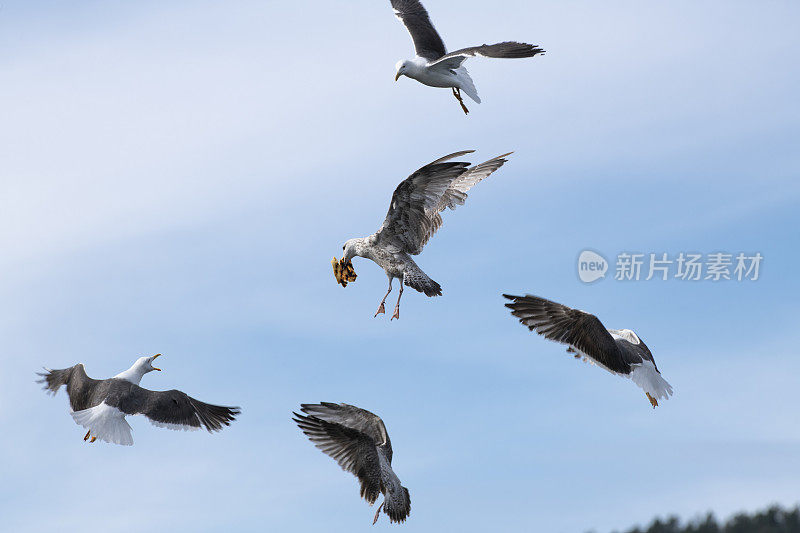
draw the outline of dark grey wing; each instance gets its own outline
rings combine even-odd
[[[454,179],[463,173],[470,164],[466,162],[446,162],[449,158],[457,156],[460,152],[442,158],[417,170],[398,185],[393,194],[385,220],[376,234],[379,244],[395,250],[415,255],[420,253],[424,244],[435,230],[432,212],[436,214],[441,198]]]
[[[62,385],[67,385],[74,370],[78,365],[64,369],[58,369],[54,370],[46,368],[44,373],[38,372],[36,374],[42,378],[35,382],[44,384],[43,388],[49,395],[54,395]]]
[[[314,416],[305,416],[294,412],[293,420],[314,445],[322,451],[337,461],[341,468],[355,475],[359,480],[361,486],[360,493],[370,504],[374,503],[381,491],[381,474],[377,448],[374,440],[365,433],[335,422],[330,422]]]
[[[596,316],[541,298],[530,295],[523,296],[502,295],[513,302],[505,304],[518,319],[531,330],[551,340],[572,346],[584,353],[611,371],[626,374],[631,370],[613,337]]]
[[[412,38],[417,55],[430,61],[436,60],[446,53],[445,45],[432,23],[426,10],[418,0],[391,0],[391,4],[397,17],[405,26]]]
[[[393,249],[415,255],[420,253],[424,246],[442,225],[441,212],[447,208],[454,209],[465,202],[470,188],[502,166],[506,161],[507,153],[475,166],[468,167],[468,163],[446,161],[471,151],[462,151],[441,158],[421,168],[400,184],[394,192],[389,210],[383,224],[376,234],[378,243]]]
[[[510,152],[485,162],[468,168],[454,179],[442,195],[437,206],[428,212],[429,223],[427,232],[423,235],[419,246],[420,250],[443,224],[441,213],[447,208],[454,210],[459,206],[464,204],[468,195],[466,193],[476,184],[497,170],[508,160],[504,158],[512,153]]]
[[[429,66],[437,65],[446,69],[454,69],[459,67],[467,58],[472,57],[479,56],[491,58],[525,58],[544,53],[543,49],[535,45],[510,41],[489,45],[485,44],[483,45],[465,48],[451,52],[430,63]]]
[[[301,404],[301,410],[305,413],[327,422],[336,423],[364,434],[372,439],[375,445],[383,448],[387,455],[387,459],[391,464],[392,453],[391,442],[384,423],[380,417],[369,411],[355,406],[343,403],[320,402],[319,404]]]
[[[431,176],[425,169],[431,169],[435,172],[439,165],[446,164],[440,162],[461,155],[466,152],[459,152],[440,159],[422,168],[398,186],[393,196],[391,206],[383,225],[377,234],[379,242],[390,245],[413,255],[419,254],[425,245],[441,226],[443,221],[440,213],[446,208],[453,209],[465,203],[467,192],[476,184],[491,174],[506,162],[507,153],[475,166],[464,168],[465,163],[450,163],[461,165],[452,169],[458,173],[451,179],[447,176],[445,189],[441,194],[435,189],[438,200],[434,202],[434,195],[420,194],[418,183],[436,183],[437,187],[444,184],[437,181],[438,175]]]
[[[514,152],[509,152],[477,165],[470,167],[456,178],[450,184],[440,199],[440,201],[436,208],[436,216],[446,208],[453,210],[458,206],[464,204],[467,197],[467,192],[476,184],[491,174],[502,166],[507,160],[505,158]],[[435,226],[434,232],[441,224],[441,218],[439,217],[438,222]]]
[[[178,390],[160,391],[152,391],[124,381],[114,379],[115,383],[105,399],[105,403],[117,408],[128,415],[143,414],[156,426],[172,429],[194,429],[204,427],[210,432],[218,431],[229,425],[240,412],[239,407],[229,407],[207,404],[197,400]]]
[[[467,154],[474,153],[475,150],[464,150],[460,151],[446,155],[429,163],[426,166],[444,162],[454,158],[462,156]]]
[[[73,411],[79,411],[93,406],[90,405],[92,394],[100,380],[95,380],[88,377],[82,364],[78,364],[67,369],[51,370],[45,368],[46,373],[38,373],[42,378],[36,382],[44,384],[44,389],[49,393],[54,395],[62,385],[66,385],[67,393],[69,397],[70,406]]]
[[[635,344],[626,339],[621,338],[617,339],[614,339],[626,363],[630,365],[641,364],[643,360],[646,360],[652,362],[657,372],[658,369],[652,354],[647,346],[639,338],[639,343]]]

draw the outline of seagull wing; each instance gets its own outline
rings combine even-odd
[[[477,165],[470,167],[451,182],[449,186],[441,197],[436,209],[436,215],[438,222],[436,229],[441,225],[441,218],[438,214],[446,208],[453,210],[458,206],[464,204],[467,197],[467,192],[476,184],[491,174],[502,166],[508,160],[505,158],[514,152],[509,152]]]
[[[342,469],[355,475],[359,479],[361,486],[361,496],[367,500],[370,504],[374,503],[381,491],[381,472],[375,440],[364,432],[339,422],[325,420],[314,415],[305,416],[294,412],[293,420],[314,445],[326,454],[335,459]]]
[[[658,367],[650,350],[639,338],[636,343],[635,343],[626,338],[615,338],[615,342],[620,350],[626,363],[633,365],[634,364],[639,364],[646,360],[652,363],[656,371],[658,371]]]
[[[44,389],[49,393],[54,395],[62,385],[66,386],[71,408],[74,411],[79,411],[90,407],[91,394],[99,380],[94,380],[87,375],[82,364],[78,364],[70,368],[54,370],[45,369],[46,373],[38,373],[42,378],[36,382],[44,384]]]
[[[156,426],[179,430],[190,430],[204,427],[210,432],[218,431],[229,425],[240,412],[239,408],[213,405],[199,401],[178,390],[160,391],[152,391],[122,380],[115,380],[114,387],[108,393],[105,403],[120,410],[127,415],[143,414]]]
[[[530,295],[522,296],[503,295],[513,302],[505,304],[518,319],[532,331],[534,331],[548,339],[571,346],[590,357],[598,363],[611,371],[626,374],[630,372],[630,367],[614,339],[596,316],[546,299]]]
[[[418,0],[391,0],[391,4],[397,17],[405,26],[412,38],[417,55],[429,61],[433,61],[443,56],[446,52],[445,45],[432,23],[426,10]]]
[[[531,44],[510,41],[489,45],[482,45],[460,49],[444,55],[429,63],[429,67],[437,67],[448,70],[458,68],[467,58],[479,56],[491,58],[521,58],[532,57],[538,54],[545,53],[543,49]]]
[[[388,458],[391,463],[391,443],[384,423],[380,417],[364,409],[344,403],[322,402],[318,404],[301,404],[301,410],[307,414],[328,422],[337,423],[365,434],[373,440],[376,446],[380,446],[388,449]]]
[[[448,160],[472,151],[462,151],[441,158],[419,169],[398,185],[393,195],[389,210],[381,227],[376,234],[378,242],[397,250],[414,255],[419,254],[424,246],[442,224],[441,212],[446,208],[454,209],[459,205],[463,205],[467,197],[467,190],[496,170],[506,162],[506,154],[472,167],[466,162],[448,162]]]

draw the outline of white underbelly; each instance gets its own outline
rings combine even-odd
[[[459,82],[456,76],[448,71],[446,72],[425,72],[420,74],[416,79],[421,83],[428,86],[443,88],[459,87]]]

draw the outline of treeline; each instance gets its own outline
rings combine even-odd
[[[659,519],[654,520],[647,528],[636,527],[624,533],[800,533],[800,506],[788,511],[776,506],[763,511],[752,514],[740,513],[723,523],[719,523],[713,514],[708,514],[705,518],[682,524],[677,517],[670,517],[665,520]]]

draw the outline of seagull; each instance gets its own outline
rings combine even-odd
[[[505,304],[522,324],[548,339],[568,345],[567,352],[591,362],[614,374],[629,378],[644,391],[653,408],[658,407],[658,399],[668,399],[673,392],[672,386],[661,376],[651,352],[635,332],[629,329],[607,329],[596,316],[546,299],[530,295],[518,296],[503,294],[513,302]]]
[[[381,509],[389,516],[390,522],[404,522],[410,513],[410,497],[408,489],[403,486],[391,467],[393,451],[385,425],[381,418],[366,410],[343,403],[323,402],[319,404],[301,404],[301,410],[306,416],[293,412],[293,420],[315,446],[338,462],[342,469],[355,475],[361,483],[361,496],[372,505],[376,500],[379,493],[383,493],[384,499],[374,515],[373,525],[377,522]]]
[[[465,202],[470,188],[502,166],[510,152],[474,166],[466,162],[457,162],[449,160],[475,151],[467,150],[450,154],[434,161],[416,171],[398,185],[393,194],[388,212],[382,225],[377,232],[367,237],[348,239],[343,246],[343,262],[349,263],[354,256],[370,259],[383,268],[389,280],[389,286],[374,316],[385,312],[385,301],[392,289],[393,278],[400,280],[400,290],[392,319],[399,319],[399,306],[404,284],[430,297],[442,295],[441,286],[425,274],[410,256],[420,254],[427,242],[442,224],[441,212],[446,208],[454,209]]]
[[[162,370],[151,363],[162,354],[147,357],[141,357],[127,370],[109,379],[97,380],[88,377],[82,364],[59,370],[45,369],[46,373],[38,373],[42,378],[37,383],[44,383],[44,390],[54,395],[63,384],[66,388],[74,421],[88,430],[83,440],[94,443],[96,439],[110,443],[129,446],[133,444],[130,426],[126,420],[127,415],[143,414],[156,426],[176,430],[195,430],[203,426],[210,432],[217,431],[230,424],[240,412],[239,408],[212,405],[201,402],[178,390],[163,391],[152,391],[138,386],[145,373]]]
[[[478,56],[493,58],[521,58],[532,57],[545,51],[541,48],[529,44],[510,41],[490,45],[486,44],[460,49],[448,54],[441,38],[431,22],[428,13],[418,0],[390,0],[396,16],[403,23],[411,36],[415,47],[416,56],[412,59],[402,60],[397,63],[395,81],[404,75],[428,86],[443,88],[450,88],[465,114],[470,113],[460,94],[462,89],[476,104],[481,102],[473,82],[466,68],[462,65],[467,58]]]

